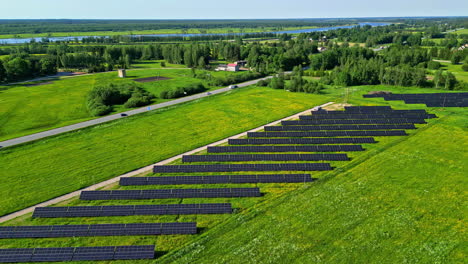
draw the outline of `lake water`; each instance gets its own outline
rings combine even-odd
[[[285,33],[289,34],[300,33],[305,33],[325,31],[337,29],[348,28],[352,28],[358,26],[370,25],[371,26],[385,26],[391,23],[377,22],[371,22],[369,23],[359,23],[358,25],[342,26],[330,27],[314,28],[304,29],[292,30],[265,32],[257,32],[260,33],[270,33],[281,34]],[[249,35],[245,33],[224,33],[190,34],[181,34],[157,34],[135,35],[131,35],[134,37],[146,36],[157,37],[182,37],[201,36],[224,35]],[[0,44],[14,44],[29,43],[33,39],[38,42],[42,40],[42,37],[35,38],[14,38],[0,39]],[[48,39],[53,42],[57,41],[80,40],[84,38],[93,37],[110,37],[108,36],[75,36],[71,37],[49,37]],[[255,34],[254,32],[249,34]]]

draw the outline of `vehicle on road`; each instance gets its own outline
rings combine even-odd
[[[230,84],[229,89],[234,89],[239,87],[236,85],[231,85]]]

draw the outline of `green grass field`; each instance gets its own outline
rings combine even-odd
[[[464,34],[468,34],[468,29],[460,29],[462,30],[458,30],[453,33],[461,34],[459,35]]]
[[[376,137],[378,144],[363,144],[365,152],[349,153],[351,162],[331,162],[335,169],[330,172],[311,172],[317,182],[304,184],[268,184],[212,185],[208,187],[260,187],[265,196],[256,198],[222,199],[209,199],[209,202],[231,202],[236,209],[235,215],[147,216],[84,218],[32,219],[29,215],[10,221],[6,225],[30,225],[196,221],[202,233],[192,236],[177,235],[153,237],[149,236],[30,239],[7,239],[1,248],[23,247],[86,246],[156,244],[159,263],[462,263],[467,251],[465,246],[466,228],[465,218],[466,176],[468,139],[466,110],[461,108],[428,108],[429,112],[437,114],[439,118],[428,120],[428,124],[418,126],[418,130],[407,130],[411,135],[403,137]],[[84,185],[107,178],[102,175],[118,174],[204,144],[329,100],[341,101],[342,89],[329,90],[322,96],[292,93],[264,88],[247,88],[161,111],[145,114],[137,118],[131,118],[45,140],[40,142],[0,151],[0,161],[6,164],[15,163],[1,171],[10,178],[32,184],[35,188],[22,187],[19,193],[14,182],[5,188],[0,189],[1,197],[11,208],[25,206],[5,197],[15,197],[15,201],[54,195],[47,186],[58,186],[63,191],[79,187],[78,176]],[[347,102],[356,105],[390,105],[397,109],[422,109],[424,105],[406,105],[400,101],[385,101],[381,99],[364,99],[361,95],[371,90],[389,90],[397,93],[408,92],[441,92],[432,89],[374,86],[352,87]],[[207,199],[175,199],[143,201],[81,201],[75,199],[60,205],[94,205],[188,203],[207,202]],[[162,188],[158,186],[120,187],[116,185],[109,189],[145,189]],[[118,261],[114,263],[153,263],[153,261]],[[18,173],[19,163],[27,173]],[[177,188],[181,186],[164,186],[163,188]],[[175,135],[167,131],[182,131]],[[53,148],[59,144],[67,147]],[[183,186],[189,188],[203,186]],[[183,115],[185,120],[177,119]]]
[[[0,163],[2,167],[0,178],[6,182],[0,186],[0,215],[20,209],[28,206],[104,180],[184,152],[260,125],[329,101],[330,96],[311,95],[259,88],[243,88],[220,95],[162,110],[158,110],[117,121],[49,138],[29,144],[0,150]],[[53,191],[48,186],[54,186]]]
[[[89,91],[96,85],[100,85],[112,82],[133,82],[129,79],[159,76],[164,76],[172,79],[145,83],[141,84],[150,92],[158,96],[162,90],[173,89],[180,86],[186,86],[195,82],[205,82],[192,77],[189,69],[137,69],[128,71],[128,78],[124,80],[117,77],[117,73],[113,72],[53,80],[51,84],[35,86],[18,85],[6,86],[0,86],[0,141],[43,131],[95,118],[89,115],[86,105],[86,97]],[[245,74],[242,72],[233,73],[219,72],[208,72],[213,76],[223,76],[227,74]],[[116,106],[114,113],[129,110],[121,106]],[[166,101],[166,99],[154,99],[155,104]],[[210,90],[220,88],[207,86]],[[178,66],[170,64],[169,68]],[[148,65],[143,63],[134,66]],[[161,65],[157,61],[155,65]]]

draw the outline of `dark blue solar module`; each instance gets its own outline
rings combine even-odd
[[[284,126],[290,126],[311,125],[336,125],[357,124],[355,125],[362,124],[424,124],[427,122],[423,119],[417,119],[397,118],[392,119],[328,119],[306,120],[299,120],[283,121],[280,123]]]
[[[235,197],[257,197],[261,196],[259,188],[213,188],[209,189],[205,188],[201,188],[197,189],[167,189],[145,190],[121,190],[99,191],[82,191],[80,198],[82,200],[123,200],[146,199],[159,199],[182,198],[215,198],[228,197],[226,198]]]
[[[321,125],[299,126],[265,126],[264,129],[266,131],[309,131],[318,130],[322,131],[333,130],[381,130],[404,129],[417,129],[413,124],[387,124],[383,125],[326,125],[328,126]]]
[[[154,166],[153,172],[158,173],[179,173],[202,172],[224,172],[247,171],[314,171],[333,170],[329,163],[287,163],[285,164],[227,164],[223,165],[219,164],[213,165],[176,165]]]
[[[311,145],[309,146],[218,146],[208,147],[207,152],[210,153],[238,152],[333,152],[356,151],[362,151],[364,150],[361,145]],[[269,157],[273,160],[278,160],[279,156],[257,156],[264,160]],[[186,159],[197,159],[197,156],[186,156],[185,160]],[[287,132],[266,132],[269,133],[289,133]],[[261,132],[253,132],[256,133],[263,133]],[[285,155],[280,157],[286,157]],[[253,160],[256,157],[252,157]],[[312,156],[308,156],[311,158]]]
[[[191,214],[221,214],[232,213],[232,208],[230,203],[212,203],[210,204],[177,204],[155,205],[130,205],[108,206],[81,206],[59,207],[40,207],[36,208],[33,214],[33,217],[55,218],[58,217],[92,217],[115,216],[147,215],[168,215]]]
[[[248,132],[248,137],[308,137],[343,137],[352,136],[350,137],[359,136],[403,136],[407,135],[405,131],[401,130],[381,131],[376,130],[374,131],[332,131],[310,132]]]
[[[373,137],[367,137],[365,138],[272,138],[258,138],[236,139],[229,139],[229,145],[263,145],[286,144],[349,144],[372,143],[376,143]]]
[[[347,113],[343,114],[331,114],[311,115],[299,116],[299,120],[310,120],[333,119],[392,119],[396,118],[417,119],[426,119],[435,118],[437,117],[433,114],[409,113],[392,113],[370,114],[360,114]]]
[[[120,185],[130,186],[133,185],[167,185],[190,184],[211,184],[234,183],[284,183],[305,182],[309,182],[313,180],[310,174],[255,174],[253,175],[221,175],[199,176],[177,176],[155,177],[125,177],[120,179]]]
[[[383,97],[386,101],[401,100],[408,104],[426,104],[427,107],[468,107],[468,93],[436,93],[414,94],[396,94],[374,95],[364,95],[363,97],[368,98]]]
[[[154,259],[155,255],[155,245],[146,245],[144,246],[124,246],[90,247],[78,247],[56,248],[29,248],[7,249],[0,249],[0,262],[4,263],[31,262],[45,262],[68,261],[76,261],[87,260],[91,261],[98,260],[126,260],[149,259]]]
[[[234,162],[257,161],[345,161],[350,160],[346,154],[244,154],[240,155],[197,155],[183,156],[183,162]]]
[[[78,225],[61,225],[39,226],[14,226],[6,228],[0,226],[0,238],[42,238],[65,237],[107,236],[117,236],[140,235],[182,234],[195,234],[197,230],[196,223],[192,222],[187,223],[169,223],[172,225],[170,230],[165,229],[167,223],[115,224]]]

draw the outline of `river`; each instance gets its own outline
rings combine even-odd
[[[368,23],[360,23],[356,25],[330,27],[312,28],[293,30],[278,31],[266,32],[256,32],[259,33],[270,33],[281,34],[285,33],[289,34],[300,33],[306,33],[346,28],[352,28],[358,26],[370,25],[371,26],[383,26],[390,25],[390,23],[378,22],[370,22]],[[135,35],[131,35],[134,37],[146,36],[157,37],[184,37],[201,36],[224,35],[241,35],[256,34],[254,33],[218,33],[196,34],[185,34],[179,33],[181,34],[157,34]],[[28,43],[33,39],[38,42],[44,38],[42,37],[38,37],[34,38],[12,38],[0,39],[0,44],[17,44]],[[110,37],[108,36],[73,36],[69,37],[50,37],[46,39],[53,42],[58,41],[80,40],[84,38],[93,37]]]

